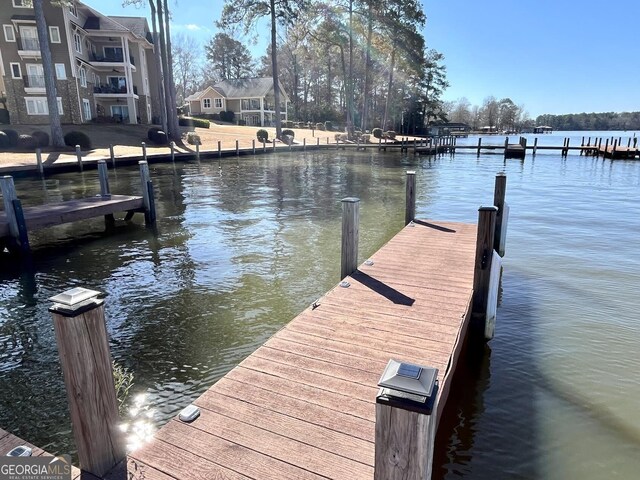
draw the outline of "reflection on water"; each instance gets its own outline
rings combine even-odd
[[[508,175],[507,200],[511,208],[502,296],[495,338],[481,355],[468,355],[440,431],[435,470],[435,478],[633,478],[640,465],[637,455],[640,427],[636,399],[640,394],[640,358],[635,354],[640,337],[635,291],[640,279],[640,254],[636,239],[640,233],[640,163],[539,152],[535,158],[504,161],[501,155],[472,153],[428,158],[390,153],[329,151],[204,161],[199,164],[152,165],[159,221],[157,234],[144,227],[139,217],[131,226],[120,222],[113,233],[105,234],[101,219],[53,228],[33,236],[34,254],[31,267],[2,258],[0,281],[0,426],[54,452],[73,452],[65,395],[46,298],[77,285],[106,292],[107,323],[114,360],[134,373],[134,392],[125,426],[133,448],[339,280],[340,199],[349,195],[361,197],[361,261],[381,246],[402,227],[404,211],[404,170],[417,169],[418,217],[474,222],[478,206],[492,201],[494,174],[504,169]],[[18,179],[17,190],[26,205],[98,194],[96,172],[59,174],[44,180]],[[113,193],[135,193],[140,188],[136,168],[120,168],[110,174]],[[544,141],[560,145],[565,132],[556,139],[546,136]]]
[[[141,393],[134,397],[123,421],[120,426],[121,430],[125,433],[126,439],[127,451],[133,451],[152,439],[157,429],[156,426],[155,411],[150,405],[147,393]]]

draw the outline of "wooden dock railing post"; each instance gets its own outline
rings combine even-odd
[[[358,266],[359,221],[359,199],[354,197],[342,198],[342,213],[341,266],[341,273],[340,278],[342,279],[354,272]]]
[[[141,185],[145,215],[145,222],[148,226],[155,224],[156,220],[155,202],[153,186],[150,175],[147,161],[139,161],[140,174],[141,178]]]
[[[256,153],[255,140],[254,138],[252,141],[252,152],[254,156]]]
[[[118,403],[114,384],[112,363],[104,314],[104,301],[98,298],[100,292],[79,288],[75,288],[49,299],[55,303],[50,309],[66,388],[74,437],[81,469],[99,477],[103,476],[122,460],[126,454],[124,436],[119,426]]]
[[[236,156],[239,156],[239,141],[237,138],[235,143],[236,151]]]
[[[81,172],[83,171],[82,154],[80,145],[75,145],[75,148],[76,156],[79,168]]]
[[[438,385],[436,380],[439,370],[390,360],[378,384],[381,387],[376,397],[374,480],[431,480],[437,416],[435,414]]]
[[[5,214],[9,227],[9,232],[12,237],[9,244],[10,251],[18,251],[24,253],[28,253],[30,249],[28,233],[21,203],[17,196],[14,183],[12,176],[5,176],[0,179],[0,191],[2,194]]]
[[[170,144],[170,151],[171,159],[172,163],[175,162],[175,142],[171,141]]]
[[[200,161],[200,144],[197,140],[195,144],[196,155],[196,159],[199,163]]]
[[[482,139],[480,136],[478,139],[477,154],[478,158],[480,155],[481,149]]]
[[[37,168],[40,175],[44,175],[44,166],[42,160],[42,152],[41,148],[37,147],[35,151],[36,156]]]
[[[496,175],[494,193],[494,205],[497,209],[493,248],[497,251],[500,256],[504,256],[505,252],[506,233],[507,227],[509,208],[505,201],[507,177],[505,173],[501,172]]]
[[[473,333],[477,336],[483,335],[486,339],[487,323],[487,311],[490,301],[489,294],[493,260],[495,227],[497,211],[498,210],[495,206],[479,208],[476,250],[474,272],[472,317],[471,328]]]
[[[406,171],[406,192],[405,215],[405,226],[412,222],[415,218],[416,188],[416,171]]]
[[[142,157],[144,161],[147,161],[147,152],[146,143],[144,142],[141,143],[142,153]]]
[[[115,168],[116,164],[115,163],[115,157],[113,144],[111,144],[110,143],[109,148],[110,157],[113,168]]]
[[[221,158],[221,141],[218,141],[217,144],[218,157]]]
[[[100,187],[101,195],[103,198],[110,196],[110,189],[108,175],[108,170],[107,165],[105,160],[98,160],[98,172]]]

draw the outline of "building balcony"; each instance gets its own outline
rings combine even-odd
[[[120,97],[124,97],[128,96],[127,89],[126,85],[118,85],[118,86],[111,84],[105,84],[101,85],[95,85],[93,91],[94,89],[94,96],[99,97],[111,97],[115,98]],[[134,84],[133,89],[133,97],[138,99],[138,88]]]
[[[29,58],[40,58],[41,56],[40,48],[38,39],[28,38],[21,38],[18,45],[18,54],[22,59]]]
[[[94,67],[101,68],[124,67],[124,56],[116,54],[117,55],[107,55],[107,56],[91,53],[89,57],[89,63]],[[129,56],[129,64],[132,70],[136,71],[135,61],[133,56]]]

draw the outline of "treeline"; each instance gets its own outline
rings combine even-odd
[[[457,100],[444,103],[444,110],[448,121],[459,123],[464,123],[470,126],[472,130],[478,130],[484,127],[488,127],[497,131],[510,130],[520,131],[534,126],[534,122],[529,116],[523,104],[518,105],[510,98],[497,99],[493,96],[486,97],[481,105],[473,105],[465,96]]]
[[[430,120],[444,119],[444,107],[441,96],[447,85],[443,54],[427,47],[423,34],[426,18],[421,2],[416,0],[283,0],[274,3],[262,0],[226,0],[222,18],[216,23],[222,30],[204,48],[208,67],[196,68],[193,61],[195,47],[182,37],[175,45],[178,52],[173,61],[185,60],[176,67],[178,95],[183,98],[206,85],[226,77],[247,76],[272,76],[276,64],[279,78],[290,99],[289,119],[313,123],[329,121],[348,127],[367,129],[381,127],[387,130],[421,131]],[[238,39],[233,29],[241,25],[248,33],[259,18],[264,18],[272,9],[279,20],[275,64],[272,58],[271,45],[254,66],[248,50]],[[258,34],[269,38],[267,29]]]
[[[619,113],[611,112],[604,112],[600,113],[588,113],[557,115],[541,115],[537,117],[536,121],[538,125],[547,125],[552,127],[556,130],[594,130],[598,131],[603,130],[640,130],[640,112],[623,112]]]

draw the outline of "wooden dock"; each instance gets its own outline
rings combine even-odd
[[[53,456],[53,455],[31,444],[0,428],[0,456],[5,456],[10,451],[16,447],[22,446],[26,446],[32,449],[32,456],[37,457],[44,457]],[[71,476],[72,480],[99,480],[99,478],[94,476],[75,467],[72,467]]]
[[[493,338],[501,264],[498,252],[503,252],[508,208],[505,202],[506,175],[497,174],[493,203],[497,206],[479,207],[477,224],[415,220],[416,173],[407,171],[405,228],[365,262],[358,264],[359,199],[343,198],[341,282],[315,302],[193,402],[200,414],[193,421],[170,420],[148,444],[125,456],[125,438],[119,426],[117,402],[101,292],[75,288],[52,298],[52,316],[81,469],[103,479],[243,479],[266,480],[296,479],[428,480],[431,475],[435,436],[448,397],[459,358],[466,344]],[[382,380],[397,361],[395,377],[401,384],[385,384]]]
[[[202,414],[190,425],[174,419],[159,431],[152,442],[129,456],[129,471],[145,471],[148,479],[159,473],[175,479],[214,478],[277,480],[288,478],[372,479],[374,475],[374,458],[377,381],[390,358],[438,368],[437,419],[442,414],[457,360],[470,319],[477,229],[475,225],[445,222],[418,222],[404,229],[345,280],[350,284],[348,288],[337,286],[303,312],[195,401]]]
[[[100,195],[91,197],[41,205],[24,208],[18,197],[12,176],[0,177],[0,189],[3,199],[4,211],[0,211],[0,254],[6,246],[11,253],[26,253],[30,252],[29,233],[41,229],[87,219],[104,216],[107,229],[115,224],[114,213],[127,212],[124,220],[130,220],[136,212],[144,213],[146,224],[155,223],[155,203],[152,183],[150,179],[147,161],[139,161],[143,196],[112,195],[110,191],[106,162],[101,159],[98,163],[100,190]]]

